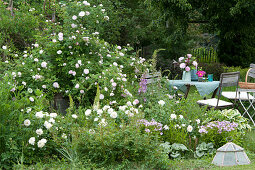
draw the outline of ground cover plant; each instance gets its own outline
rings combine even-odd
[[[85,1],[63,1],[53,5],[53,11],[47,11],[56,18],[50,20],[48,14],[46,21],[40,20],[40,31],[36,32],[25,48],[19,49],[12,44],[5,41],[1,49],[5,57],[1,63],[0,96],[0,168],[7,169],[89,169],[181,169],[193,167],[198,168],[216,168],[210,163],[215,153],[217,148],[227,143],[229,139],[248,150],[248,155],[254,158],[253,141],[254,135],[247,118],[243,117],[238,110],[208,110],[204,107],[199,107],[195,102],[202,97],[193,89],[190,96],[185,100],[169,89],[168,78],[177,76],[170,70],[157,70],[158,62],[157,55],[162,49],[156,50],[149,61],[143,58],[129,44],[122,46],[107,42],[99,35],[105,31],[103,25],[111,19],[107,14],[103,4]],[[157,75],[159,71],[160,75],[150,84],[145,75]],[[67,100],[67,108],[64,112],[59,106],[63,100]],[[32,15],[44,17],[39,11],[29,10]],[[218,74],[221,70],[214,71]],[[0,2],[2,6],[7,4]],[[230,71],[237,68],[229,68]]]

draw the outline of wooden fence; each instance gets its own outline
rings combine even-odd
[[[192,51],[192,55],[196,57],[198,62],[203,63],[213,63],[218,62],[217,54],[215,50],[212,48],[196,48],[198,49],[193,49]]]

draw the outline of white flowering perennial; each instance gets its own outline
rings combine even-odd
[[[31,137],[28,142],[30,143],[28,144],[34,145],[35,143],[35,137]]]
[[[91,114],[92,110],[91,109],[87,109],[85,112],[85,115],[88,116]]]
[[[75,114],[72,114],[72,118],[77,119],[79,117]]]
[[[28,127],[28,125],[29,127],[31,123],[29,119],[27,119],[24,121],[24,125]]]
[[[55,118],[57,118],[57,113],[50,113],[50,114],[46,112],[41,111],[37,111],[34,116],[38,119],[42,119],[37,121],[42,122],[44,122],[42,127],[35,130],[34,133],[35,136],[30,137],[28,141],[29,144],[34,146],[37,140],[37,146],[38,148],[42,148],[45,147],[46,143],[47,143],[47,139],[40,137],[43,137],[43,134],[47,134],[47,131],[51,129],[53,126],[55,122]],[[29,126],[31,124],[30,120],[26,119],[24,122],[25,127],[26,126]],[[30,111],[28,112],[31,112],[31,108],[27,108],[27,110],[29,109]],[[56,128],[57,131],[58,129],[58,127],[54,127]]]
[[[80,18],[81,17],[85,16],[85,12],[83,11],[82,10],[79,14]]]
[[[45,145],[47,141],[47,140],[43,138],[44,139],[39,140],[37,143],[38,148],[43,148]]]
[[[41,65],[42,68],[46,68],[47,66],[47,62],[42,62]]]
[[[36,132],[37,135],[42,135],[43,134],[43,130],[40,128],[41,129],[37,129]]]
[[[44,123],[44,127],[47,129],[49,129],[53,126],[50,122],[46,121]]]
[[[165,103],[163,100],[159,100],[161,101],[158,101],[158,104],[162,106],[166,104]]]
[[[192,132],[193,128],[191,125],[188,125],[187,130],[188,132]]]

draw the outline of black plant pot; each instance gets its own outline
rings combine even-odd
[[[70,108],[69,107],[69,101],[68,97],[64,97],[61,93],[56,93],[54,96],[53,107],[55,110],[64,115],[66,114],[66,109]]]

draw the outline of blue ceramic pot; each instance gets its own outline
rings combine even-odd
[[[198,81],[198,77],[196,73],[197,73],[197,69],[192,69],[191,72],[191,80],[194,81]]]

